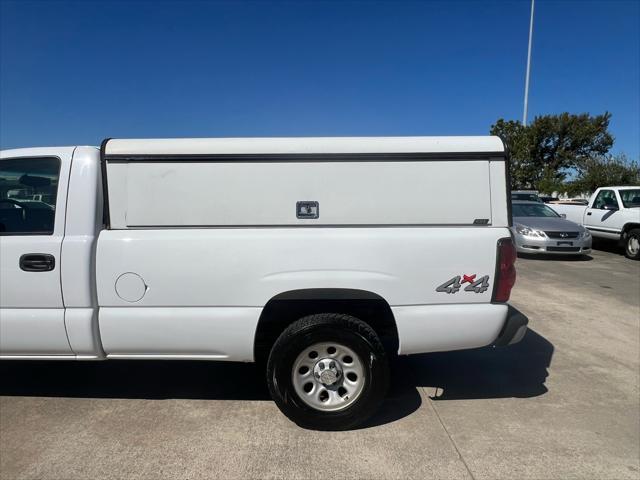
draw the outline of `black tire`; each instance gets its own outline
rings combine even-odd
[[[640,242],[640,229],[636,228],[629,231],[626,236],[625,247],[625,255],[629,258],[635,260],[640,260],[640,249],[632,253],[631,245],[632,241]]]
[[[267,381],[271,396],[281,411],[291,420],[303,428],[318,430],[349,430],[363,423],[377,410],[384,398],[389,385],[389,368],[385,350],[379,338],[369,325],[349,315],[331,313],[307,316],[290,325],[279,337],[272,347],[267,364]],[[294,363],[299,354],[309,347],[319,342],[336,342],[348,347],[363,359],[364,381],[363,389],[356,400],[346,408],[336,411],[320,411],[306,404],[298,395],[293,387],[292,372]]]

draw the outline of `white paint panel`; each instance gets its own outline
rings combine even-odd
[[[119,356],[124,358],[131,355],[153,357],[179,356],[208,357],[238,361],[252,361],[254,334],[261,310],[256,308],[101,308],[99,313],[101,338],[104,350],[110,357]]]
[[[548,206],[560,215],[564,214],[566,219],[574,222],[580,225],[583,225],[583,220],[588,207],[581,205],[572,205],[554,204],[550,204],[546,206]]]
[[[0,355],[49,355],[72,354],[65,330],[63,295],[61,287],[61,248],[64,235],[67,200],[67,191],[73,147],[60,148],[38,148],[0,151],[0,162],[8,158],[33,157],[59,157],[60,163],[55,213],[54,230],[52,235],[20,235],[0,236]],[[55,261],[55,267],[52,271],[40,272],[23,271],[20,267],[20,257],[25,254],[47,254],[53,256]]]
[[[508,312],[508,306],[495,304],[474,304],[470,305],[428,305],[392,307],[397,326],[400,341],[399,354],[412,354],[473,348],[489,345],[496,339],[506,320]]]
[[[372,162],[264,162],[256,163],[234,162],[128,162],[126,176],[126,196],[122,196],[124,188],[116,183],[123,181],[123,164],[109,165],[109,173],[110,199],[114,199],[110,206],[112,227],[276,225],[472,225],[475,219],[491,219],[491,190],[488,161],[455,161]],[[297,219],[296,202],[319,201],[319,219]],[[116,175],[111,175],[114,166]],[[503,196],[506,189],[500,188]]]
[[[497,240],[510,235],[507,228],[466,227],[456,228],[414,227],[410,228],[242,228],[141,230],[103,230],[98,241],[98,287],[100,308],[100,330],[105,351],[112,359],[146,355],[150,358],[218,358],[243,361],[252,359],[253,337],[261,309],[273,297],[293,289],[336,288],[363,290],[381,295],[395,310],[403,354],[474,347],[493,342],[506,317],[506,308],[490,304],[494,281]],[[137,272],[148,287],[147,294],[134,306],[117,296],[114,281],[124,272]],[[489,288],[483,293],[461,291],[451,294],[435,291],[438,286],[457,275],[489,275]]]
[[[112,139],[107,142],[105,153],[109,155],[174,155],[249,154],[322,154],[345,153],[404,153],[427,152],[439,153],[452,152],[504,152],[504,145],[498,136],[406,136],[404,137],[301,137],[267,138],[191,138],[169,139]]]
[[[63,308],[6,308],[1,309],[0,334],[0,355],[31,355],[35,354],[46,355],[55,355],[70,354],[71,350],[65,331]]]
[[[63,309],[63,301],[60,280],[60,253],[63,236],[61,232],[51,235],[28,235],[0,236],[0,308],[3,313],[0,317],[0,323],[3,319],[4,310],[12,308],[54,308]],[[49,254],[55,258],[55,268],[47,272],[29,272],[21,270],[19,261],[21,256],[28,253]],[[56,220],[60,213],[56,212]]]
[[[79,147],[74,151],[69,182],[65,228],[65,235],[62,243],[61,262],[60,261],[62,286],[65,308],[87,308],[97,306],[97,296],[95,290],[95,250],[98,233],[102,225],[102,187],[100,179],[99,151],[91,147]]]
[[[94,356],[104,358],[104,354],[101,347],[98,320],[98,308],[67,308],[65,312],[65,323],[68,335],[69,344],[73,352],[78,355],[83,355]]]
[[[17,361],[28,360],[70,360],[75,361],[82,360],[86,361],[103,360],[104,358],[93,355],[4,355],[0,354],[0,360],[13,360]]]
[[[380,295],[392,305],[489,302],[494,281],[497,239],[510,236],[508,228],[464,227],[457,228],[437,227],[390,228],[238,228],[139,230],[113,230],[101,232],[98,244],[98,292],[100,307],[133,307],[116,294],[115,284],[118,277],[127,272],[137,273],[149,288],[136,307],[176,307],[263,306],[274,296],[291,290],[317,288],[344,288],[366,290]],[[452,295],[435,291],[436,287],[455,276],[464,274],[489,275],[490,288],[483,293],[461,292]]]
[[[492,224],[502,226],[510,224],[508,208],[508,202],[511,200],[506,196],[510,194],[506,185],[506,164],[504,160],[492,160],[489,164],[490,171]]]

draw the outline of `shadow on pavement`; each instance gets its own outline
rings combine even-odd
[[[200,399],[223,400],[266,400],[270,398],[264,379],[254,364],[218,362],[186,361],[136,361],[119,360],[102,362],[44,361],[0,361],[0,395],[25,396],[140,399]]]
[[[380,409],[367,421],[356,429],[363,429],[386,424],[408,416],[420,408],[422,404],[422,399],[417,389],[413,373],[410,366],[408,357],[400,357],[392,360],[390,367],[391,375],[391,383],[386,397]]]
[[[130,361],[121,360],[102,362],[0,361],[0,396],[31,396],[54,397],[151,399],[271,400],[262,372],[254,364],[220,362],[176,361]],[[529,330],[522,341],[514,346],[498,348],[489,347],[464,351],[428,354],[394,359],[392,366],[392,384],[388,395],[379,412],[361,428],[366,428],[392,422],[408,416],[423,404],[417,387],[437,387],[437,400],[515,397],[531,397],[543,394],[547,391],[544,385],[553,352],[553,345],[534,331]]]
[[[419,355],[409,359],[414,362],[413,369],[415,373],[415,386],[438,388],[434,400],[501,398],[525,398],[538,396],[548,392],[545,384],[554,349],[553,345],[545,338],[529,328],[523,339],[517,344],[505,347],[488,347],[477,349]]]
[[[116,360],[103,362],[43,361],[0,361],[0,396],[19,396],[135,399],[159,400],[166,399],[233,400],[271,400],[262,371],[254,364],[225,362],[183,361],[139,361]],[[393,376],[391,389],[381,408],[362,428],[390,423],[411,414],[421,406],[421,397],[411,381],[409,373],[405,370]]]
[[[624,248],[619,241],[599,238],[593,238],[593,249],[610,253],[625,257]]]

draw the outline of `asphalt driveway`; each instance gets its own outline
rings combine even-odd
[[[591,260],[518,260],[518,284],[511,303],[529,317],[530,330],[520,344],[512,347],[424,355],[399,359],[394,366],[394,389],[381,411],[364,429],[337,433],[302,430],[284,418],[270,400],[262,379],[252,365],[190,362],[0,363],[0,479],[13,480],[27,478],[41,479],[280,478],[505,478],[627,478],[640,479],[640,262],[631,262],[614,251],[594,251]]]

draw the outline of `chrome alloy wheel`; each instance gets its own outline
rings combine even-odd
[[[292,375],[292,381],[295,391],[301,400],[309,406],[320,411],[337,411],[345,409],[359,397],[365,384],[364,367],[361,359],[353,350],[341,344],[324,342],[309,346],[300,353],[293,364]]]
[[[628,250],[629,254],[633,255],[637,255],[640,250],[640,239],[636,236],[632,236],[628,241]]]

